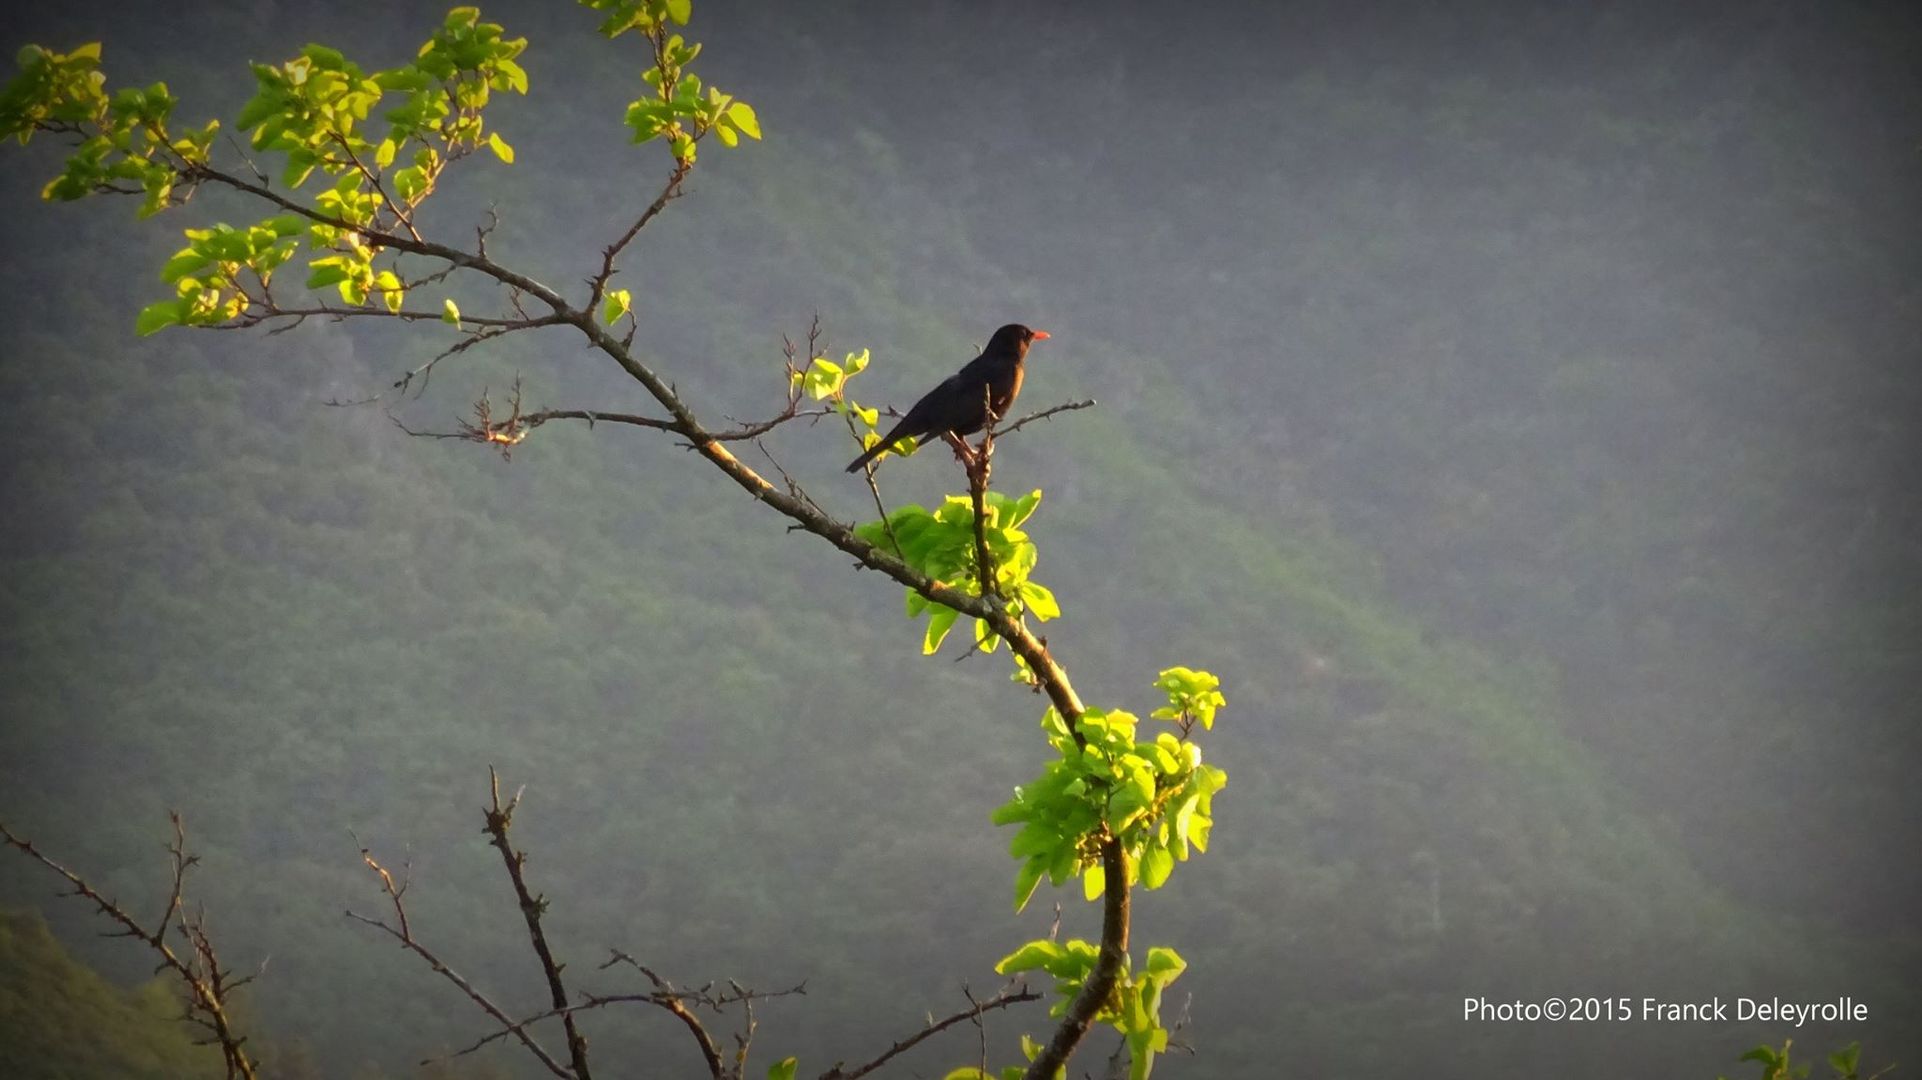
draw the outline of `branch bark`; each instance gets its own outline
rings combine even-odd
[[[478,990],[464,977],[444,963],[437,955],[413,936],[407,918],[402,897],[406,885],[396,885],[392,875],[373,856],[369,850],[362,848],[362,859],[381,880],[383,889],[395,910],[398,927],[377,919],[348,910],[344,914],[349,918],[380,930],[395,938],[402,947],[424,959],[434,972],[443,976],[492,1018],[512,1033],[523,1046],[552,1074],[558,1077],[569,1078],[573,1075],[526,1030],[525,1024],[518,1025],[497,1005]]]
[[[532,946],[541,964],[554,1010],[560,1010],[574,1075],[579,1080],[591,1080],[586,1040],[579,1030],[573,1011],[568,1011],[567,993],[562,978],[563,964],[556,961],[543,931],[541,919],[546,909],[546,898],[533,895],[524,877],[525,855],[515,850],[508,838],[513,812],[518,807],[519,794],[504,805],[501,801],[498,775],[490,765],[491,806],[485,813],[485,831],[490,835],[492,844],[500,853],[516,894]]]
[[[885,1051],[870,1061],[849,1070],[839,1063],[820,1076],[819,1080],[856,1080],[873,1072],[892,1059],[938,1033],[963,1022],[977,1021],[982,1013],[1041,998],[1041,994],[1027,988],[1024,983],[1005,988],[993,998],[973,1003],[969,1009],[958,1012],[940,1021],[928,1024],[923,1030],[893,1044]]]

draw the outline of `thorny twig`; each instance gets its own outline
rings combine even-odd
[[[233,992],[252,981],[258,973],[236,979],[221,964],[201,913],[186,914],[182,892],[187,871],[200,860],[186,851],[183,818],[176,812],[169,812],[174,836],[167,849],[172,862],[172,881],[160,922],[151,930],[133,918],[116,900],[105,897],[82,877],[0,823],[0,839],[64,878],[72,888],[65,895],[84,898],[93,903],[98,911],[122,927],[111,935],[139,940],[161,957],[160,969],[173,971],[185,985],[187,993],[185,1019],[208,1032],[208,1042],[220,1046],[228,1080],[256,1080],[257,1064],[244,1049],[247,1038],[238,1031],[228,1010]],[[178,930],[188,949],[184,957],[166,941],[169,930]]]
[[[569,999],[561,976],[564,965],[556,960],[546,938],[541,919],[547,908],[546,897],[536,895],[530,890],[524,875],[526,856],[514,848],[508,838],[514,813],[522,795],[518,792],[504,805],[501,800],[498,773],[490,766],[491,805],[485,812],[485,831],[500,854],[517,897],[530,942],[540,962],[554,1009],[566,1009]],[[567,1012],[562,1018],[575,1077],[579,1080],[590,1080],[586,1041],[579,1031],[574,1016]],[[518,413],[518,391],[516,387],[516,409]]]
[[[395,912],[397,926],[380,919],[362,915],[350,910],[345,912],[346,917],[376,928],[390,935],[405,949],[421,957],[434,972],[443,976],[493,1019],[505,1028],[553,1075],[569,1079],[573,1074],[544,1048],[522,1024],[518,1026],[501,1008],[483,994],[467,979],[446,965],[435,953],[413,936],[408,922],[402,897],[406,885],[396,885],[394,877],[376,859],[369,850],[363,848],[360,856],[381,881],[383,890]]]
[[[1091,398],[1083,400],[1056,405],[1021,418],[998,432],[998,437],[1004,438],[1015,433],[1030,423],[1051,418],[1056,414],[1094,407],[1098,402]]]
[[[840,1063],[821,1075],[818,1080],[852,1080],[872,1073],[891,1060],[930,1037],[959,1023],[968,1022],[979,1024],[982,1013],[1041,998],[1042,994],[1028,988],[1024,982],[1015,980],[989,999],[979,1000],[968,994],[971,1006],[939,1021],[931,1021],[920,1031],[895,1043],[874,1058],[863,1064],[850,1068]]]

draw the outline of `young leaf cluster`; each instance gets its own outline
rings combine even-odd
[[[506,39],[502,25],[482,22],[477,7],[455,7],[410,64],[368,75],[332,47],[309,45],[297,57],[278,66],[253,64],[258,90],[239,116],[238,127],[250,131],[253,149],[285,154],[282,183],[298,189],[316,168],[334,177],[352,176],[389,211],[402,216],[429,193],[445,164],[486,144],[504,161],[512,162],[512,148],[496,134],[487,133],[482,113],[494,90],[527,93],[527,74],[514,60],[526,47],[526,38]],[[364,133],[365,122],[392,94],[401,101],[382,115],[388,126],[377,144]],[[412,163],[395,170],[392,163],[404,159]]]
[[[1022,787],[993,815],[994,824],[1023,826],[1010,843],[1010,854],[1022,862],[1016,881],[1016,908],[1024,908],[1044,875],[1057,887],[1080,872],[1088,900],[1100,896],[1105,886],[1098,850],[1104,837],[1117,837],[1128,855],[1128,878],[1155,890],[1167,881],[1176,862],[1188,860],[1191,850],[1205,851],[1212,826],[1212,796],[1227,783],[1224,770],[1204,764],[1200,747],[1183,734],[1161,731],[1151,741],[1136,741],[1137,716],[1121,710],[1087,709],[1071,728],[1051,706],[1041,724],[1057,754],[1034,782]],[[1214,675],[1188,671],[1188,682],[1171,676],[1180,668],[1163,672],[1157,687],[1173,681],[1179,688],[1167,690],[1171,708],[1181,708],[1189,687],[1203,681],[1218,686]]]
[[[625,119],[636,145],[658,139],[666,141],[677,163],[684,168],[694,163],[698,144],[710,131],[726,146],[737,146],[742,135],[758,140],[762,138],[757,115],[750,105],[711,86],[704,87],[700,78],[686,69],[699,54],[702,47],[673,32],[670,25],[685,26],[691,14],[691,0],[580,0],[582,5],[607,14],[599,29],[601,34],[611,39],[634,29],[653,45],[656,64],[642,74],[652,92],[628,104]]]
[[[1152,718],[1170,720],[1180,725],[1185,737],[1197,721],[1205,729],[1211,729],[1216,711],[1226,703],[1219,690],[1220,680],[1212,674],[1178,666],[1161,672],[1153,686],[1168,694],[1169,704],[1157,709],[1151,714]]]
[[[33,44],[20,49],[16,59],[21,72],[0,92],[0,137],[12,136],[25,145],[36,131],[78,135],[82,141],[69,156],[62,172],[43,188],[42,198],[69,202],[100,191],[144,195],[139,214],[143,219],[170,205],[180,166],[205,162],[219,125],[217,121],[172,137],[166,124],[178,102],[163,83],[106,94],[104,74],[99,70],[101,46],[95,41],[62,55]]]
[[[413,212],[433,192],[447,165],[485,145],[505,163],[514,160],[512,146],[485,125],[482,112],[494,91],[527,92],[527,74],[515,61],[527,39],[508,39],[501,25],[481,21],[478,8],[456,7],[407,65],[369,74],[334,48],[314,44],[280,65],[253,64],[256,92],[237,118],[254,151],[282,157],[279,182],[292,192],[319,172],[334,181],[313,198],[312,209],[327,222],[283,215],[243,229],[222,224],[185,232],[188,244],[169,260],[163,278],[175,286],[176,297],[147,306],[136,325],[143,335],[171,325],[215,325],[252,312],[275,312],[268,290],[274,271],[298,253],[302,229],[311,253],[307,288],[336,287],[343,302],[358,308],[376,299],[390,312],[399,312],[407,286],[394,268],[374,265],[381,252],[362,233],[412,228]],[[163,84],[106,94],[98,42],[62,55],[33,45],[18,54],[21,72],[0,95],[0,132],[26,141],[35,131],[78,134],[83,140],[42,196],[65,201],[100,192],[143,193],[142,217],[178,201],[174,188],[210,177],[209,152],[219,121],[174,137],[167,126],[176,102]],[[386,126],[375,141],[369,120],[392,98],[399,101],[380,115]]]
[[[1161,1023],[1160,1006],[1164,991],[1186,969],[1186,963],[1172,948],[1150,947],[1143,970],[1133,975],[1125,966],[1107,1000],[1095,1014],[1094,1022],[1110,1024],[1126,1038],[1130,1054],[1130,1080],[1148,1080],[1155,1056],[1168,1048],[1169,1032]],[[1093,972],[1100,952],[1095,944],[1077,939],[1064,942],[1040,939],[1026,944],[996,964],[996,972],[1009,975],[1041,970],[1053,979],[1057,997],[1049,1015],[1057,1018],[1064,1015]],[[944,1080],[989,1080],[988,1075],[977,1068],[952,1071]],[[1031,1062],[1040,1049],[1026,1035],[1022,1041],[1023,1052]],[[1025,1070],[1013,1065],[1001,1072],[1002,1080],[1019,1080]]]
[[[867,522],[855,528],[858,536],[900,557],[904,562],[930,577],[973,595],[980,595],[974,512],[968,496],[952,495],[932,511],[913,503],[895,509],[884,521]],[[994,571],[992,578],[995,590],[1016,613],[1028,612],[1044,622],[1061,614],[1052,591],[1029,578],[1038,558],[1036,546],[1020,526],[1034,513],[1043,495],[1037,490],[1016,499],[995,491],[986,492],[984,531]],[[960,614],[909,589],[905,605],[910,619],[929,613],[923,644],[924,655],[937,651]],[[975,637],[985,651],[993,651],[998,641],[984,620],[976,619]]]
[[[190,243],[166,262],[161,277],[176,287],[176,299],[148,305],[138,316],[136,331],[144,336],[170,325],[216,325],[238,316],[249,303],[239,283],[243,270],[252,272],[263,287],[271,282],[275,269],[295,256],[306,221],[292,214],[270,218],[257,225],[242,229],[220,224],[207,229],[189,229],[184,232]]]
[[[1761,1069],[1760,1080],[1806,1080],[1812,1070],[1809,1064],[1794,1065],[1789,1054],[1793,1040],[1785,1040],[1779,1049],[1766,1043],[1757,1046],[1742,1054],[1738,1060],[1757,1062]],[[1827,1055],[1826,1060],[1834,1080],[1864,1080],[1861,1075],[1861,1043],[1853,1042],[1848,1045]],[[1891,1067],[1886,1067],[1865,1079],[1876,1080],[1888,1072]]]
[[[847,418],[851,431],[865,450],[873,446],[882,437],[878,429],[879,408],[861,406],[846,394],[847,385],[852,378],[865,370],[870,361],[870,350],[863,350],[860,354],[848,353],[842,362],[837,363],[824,356],[814,357],[806,369],[792,369],[790,373],[791,391],[804,393],[813,400],[829,400],[832,408]],[[895,452],[905,455],[912,453],[918,443],[913,437],[906,437],[896,444]]]

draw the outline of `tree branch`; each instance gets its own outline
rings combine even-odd
[[[645,226],[665,208],[668,202],[682,194],[682,186],[693,165],[692,160],[678,160],[675,168],[660,193],[618,239],[604,249],[602,268],[591,281],[591,291],[587,306],[590,311],[597,307],[605,292],[608,281],[617,271],[616,262],[619,256]]]
[[[1028,988],[1023,982],[1015,982],[1004,988],[992,998],[972,1003],[970,1008],[958,1012],[937,1022],[931,1022],[920,1031],[895,1043],[876,1057],[863,1064],[850,1069],[839,1063],[820,1076],[818,1080],[856,1080],[873,1072],[892,1059],[931,1037],[959,1023],[973,1021],[977,1022],[982,1013],[1042,998],[1041,994]]]
[[[668,412],[672,430],[686,437],[694,449],[749,495],[792,520],[791,528],[812,533],[855,559],[858,564],[876,570],[927,599],[985,621],[1024,662],[1071,730],[1086,709],[1067,675],[1045,644],[1019,619],[986,596],[975,596],[918,572],[893,554],[870,543],[805,499],[779,489],[733,453],[704,426],[672,386],[594,318],[593,310],[574,307],[557,291],[486,256],[390,233],[373,232],[298,204],[262,186],[197,163],[186,170],[191,177],[214,181],[256,196],[310,220],[358,231],[367,241],[401,251],[438,258],[482,274],[541,301],[552,311],[556,322],[571,325],[643,387]],[[1102,846],[1107,897],[1100,954],[1094,971],[1049,1044],[1027,1075],[1040,1080],[1066,1061],[1114,984],[1126,956],[1128,895],[1125,856],[1112,838]],[[1042,1060],[1054,1063],[1045,1072],[1038,1069]]]
[[[485,813],[485,829],[500,854],[515,891],[532,946],[541,964],[555,1009],[566,1010],[568,1005],[567,995],[561,974],[565,965],[556,961],[545,937],[540,921],[547,905],[544,897],[535,896],[529,889],[524,876],[525,855],[514,849],[507,835],[520,797],[518,793],[504,805],[501,801],[498,775],[490,765],[491,806]],[[574,1073],[578,1080],[591,1080],[586,1041],[579,1031],[573,1013],[565,1012],[562,1017]]]
[[[1094,407],[1098,402],[1091,398],[1085,400],[1057,405],[1023,417],[999,432],[997,437],[1005,437],[1014,433],[1033,422],[1048,419],[1057,414]]]
[[[78,874],[40,851],[33,843],[14,834],[0,822],[0,839],[64,878],[73,889],[68,895],[89,899],[98,911],[124,928],[114,936],[137,938],[161,957],[161,967],[174,971],[187,988],[187,1019],[206,1030],[221,1050],[228,1080],[255,1080],[257,1065],[243,1049],[247,1038],[239,1033],[227,1011],[230,993],[251,981],[251,976],[229,982],[230,972],[220,965],[216,951],[200,917],[190,918],[183,913],[182,889],[186,872],[199,858],[186,852],[183,820],[177,812],[169,812],[175,838],[168,848],[173,863],[171,888],[162,919],[155,930],[148,930],[115,901],[103,896]],[[185,960],[164,940],[170,925],[178,927],[192,952]]]
[[[1023,1080],[1050,1080],[1063,1068],[1114,989],[1127,958],[1130,912],[1126,853],[1117,837],[1107,836],[1101,842],[1101,857],[1105,890],[1102,934],[1096,966],[1058,1025],[1049,1043],[1029,1065]]]
[[[974,532],[977,578],[981,597],[985,600],[1000,600],[995,566],[986,536],[986,511],[985,498],[991,478],[996,419],[992,406],[992,388],[984,385],[984,429],[980,447],[967,462],[966,473],[969,480]]]
[[[509,1030],[548,1071],[557,1077],[570,1078],[574,1075],[538,1043],[523,1025],[516,1025],[507,1014],[411,934],[402,899],[406,883],[396,885],[393,876],[376,860],[368,849],[362,848],[362,859],[378,877],[395,911],[399,927],[349,910],[344,913],[349,918],[376,928],[394,937],[401,946],[424,959],[434,972],[443,976],[492,1018]]]

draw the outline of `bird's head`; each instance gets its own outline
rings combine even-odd
[[[985,351],[989,353],[1010,353],[1018,357],[1024,356],[1033,342],[1048,339],[1051,335],[1045,331],[1036,330],[1020,324],[1009,324],[1002,327],[995,332]]]

